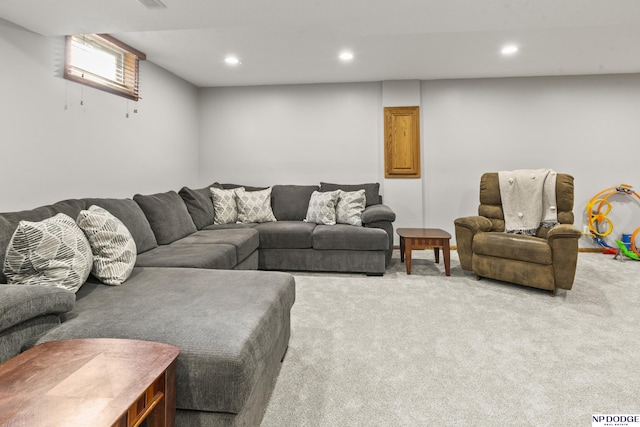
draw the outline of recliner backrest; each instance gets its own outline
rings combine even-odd
[[[498,172],[489,172],[482,175],[480,183],[480,204],[478,208],[478,215],[488,218],[492,224],[492,231],[502,232],[505,228],[498,176]],[[558,222],[565,224],[573,224],[574,220],[573,210],[574,198],[574,179],[572,175],[558,173],[556,179],[556,200],[557,204]],[[537,237],[545,237],[548,230],[542,227],[537,232]]]

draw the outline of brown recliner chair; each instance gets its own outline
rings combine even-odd
[[[550,229],[539,227],[535,236],[505,233],[505,224],[497,172],[482,174],[480,185],[480,203],[477,216],[459,218],[454,221],[457,249],[461,266],[464,270],[473,271],[479,279],[483,277],[549,290],[553,296],[557,288],[571,290],[573,283],[576,269],[578,253],[578,240],[582,234],[573,225],[574,217],[572,212],[574,197],[573,176],[558,173],[556,177],[556,202],[558,225]]]

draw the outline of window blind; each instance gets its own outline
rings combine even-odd
[[[140,97],[139,90],[139,60],[146,60],[146,55],[107,34],[89,34],[85,35],[71,35],[66,37],[66,49],[64,73],[64,78],[73,81],[137,101]]]

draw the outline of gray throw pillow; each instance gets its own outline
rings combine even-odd
[[[214,208],[209,187],[207,187],[200,189],[191,189],[187,187],[183,187],[179,192],[197,229],[199,230],[209,225],[213,224],[214,218]]]
[[[364,189],[352,192],[346,192],[339,189],[339,195],[336,207],[336,223],[347,224],[357,226],[362,226],[362,214],[365,208],[366,202]]]
[[[336,184],[321,182],[320,185],[320,191],[323,192],[339,190],[347,191],[347,192],[360,190],[361,189],[365,189],[366,199],[366,207],[373,205],[380,204],[379,187],[380,187],[379,183],[370,183],[350,185]]]
[[[305,219],[311,195],[315,191],[319,190],[319,186],[315,185],[274,185],[272,188],[272,209],[275,217],[280,221],[301,221]]]
[[[312,194],[310,199],[305,222],[310,222],[318,224],[331,225],[336,225],[336,205],[339,191],[327,192],[322,193],[315,190]]]
[[[197,230],[182,198],[174,191],[149,195],[144,195],[136,194],[133,199],[140,207],[147,218],[156,238],[158,244],[168,244],[180,239],[197,231]]]
[[[243,187],[236,189],[236,198],[238,213],[238,220],[243,223],[260,223],[277,221],[273,213],[271,206],[271,187],[264,190],[247,192]]]
[[[82,286],[91,271],[93,258],[90,246],[84,234],[71,217],[61,213],[50,218],[37,222],[21,221],[14,233],[8,246],[5,258],[3,270],[9,284],[20,285],[52,285],[75,292]]]
[[[265,190],[266,189],[270,187],[262,187],[243,185],[236,184],[230,183],[225,183],[223,184],[218,184],[217,188],[228,189],[234,189],[243,188],[248,192]]]
[[[122,222],[103,208],[93,205],[87,210],[82,210],[79,214],[76,222],[88,239],[93,255],[93,264],[92,273],[102,282],[109,285],[120,285],[129,277],[135,265],[136,259],[136,247],[132,235]]]

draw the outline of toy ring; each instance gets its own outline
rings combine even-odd
[[[607,216],[611,210],[611,204],[607,199],[615,194],[623,194],[636,197],[640,201],[640,195],[634,191],[630,185],[626,184],[622,184],[617,187],[611,187],[601,191],[594,196],[589,202],[586,207],[588,214],[588,228],[596,243],[605,248],[612,249],[602,238],[611,234],[614,228],[612,222]],[[633,232],[628,246],[624,243],[616,240],[616,243],[624,255],[634,259],[640,259],[640,252],[635,244],[635,238],[640,232],[640,227]],[[603,206],[605,207],[604,213]]]

